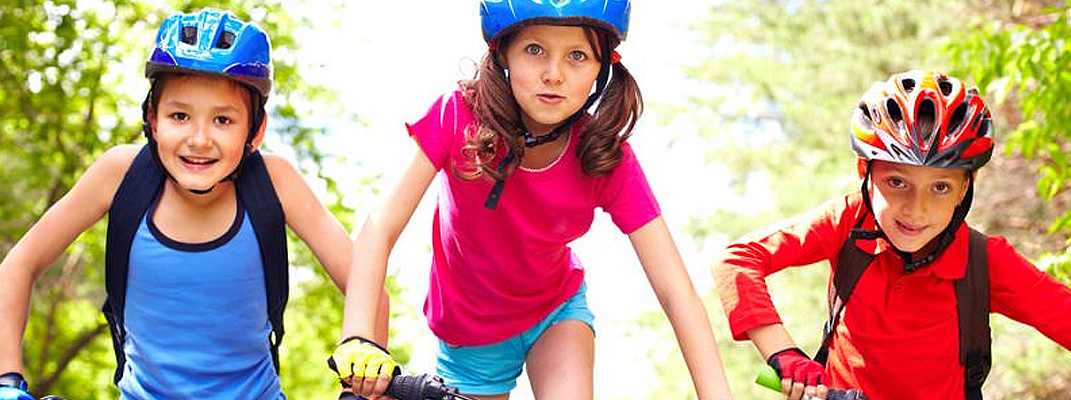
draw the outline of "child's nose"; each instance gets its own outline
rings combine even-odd
[[[543,73],[542,79],[544,83],[550,85],[554,85],[559,84],[562,80],[561,68],[557,62],[548,62],[545,67]]]
[[[206,146],[210,141],[209,131],[209,127],[204,124],[197,124],[187,139],[188,145],[195,147]]]
[[[905,211],[907,211],[909,215],[922,215],[926,213],[927,204],[926,203],[926,196],[918,191],[912,190],[908,195],[905,202]]]

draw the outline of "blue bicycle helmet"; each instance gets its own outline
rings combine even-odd
[[[224,76],[246,84],[256,89],[265,98],[270,94],[272,85],[271,45],[267,34],[255,24],[242,21],[229,12],[206,8],[195,14],[176,14],[169,17],[162,23],[158,31],[154,48],[145,68],[145,75],[150,79],[162,72],[197,72]]]
[[[630,0],[481,0],[480,10],[483,36],[487,43],[493,42],[504,30],[518,24],[536,22],[569,25],[585,25],[596,26],[614,34],[619,41],[624,41],[627,35],[631,7]]]

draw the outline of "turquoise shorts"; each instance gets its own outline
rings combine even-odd
[[[578,320],[588,325],[594,333],[594,316],[588,307],[586,299],[586,283],[582,283],[576,293],[534,326],[515,336],[493,344],[480,346],[451,346],[440,340],[437,358],[437,374],[441,376],[447,384],[458,388],[461,393],[476,395],[495,395],[508,393],[516,387],[516,380],[520,376],[528,352],[544,331],[556,323],[567,320]]]

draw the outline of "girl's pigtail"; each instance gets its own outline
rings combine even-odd
[[[610,172],[620,163],[623,156],[621,146],[630,136],[643,110],[642,96],[637,83],[626,67],[621,62],[611,64],[612,72],[611,79],[604,91],[591,121],[584,126],[577,151],[585,173],[592,176],[604,175]]]

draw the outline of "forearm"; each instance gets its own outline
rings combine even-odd
[[[699,297],[692,290],[678,296],[673,305],[667,304],[666,311],[672,325],[687,365],[699,399],[731,399],[732,395],[718,348],[706,311]]]
[[[0,310],[4,310],[4,318],[0,319],[0,373],[23,371],[22,358],[22,343],[27,321],[33,277],[23,271],[16,270],[6,259],[4,264],[0,266]]]
[[[748,330],[747,334],[749,338],[758,350],[765,361],[774,353],[789,348],[798,347],[782,324],[777,324],[765,325]]]
[[[346,287],[345,306],[342,329],[342,337],[359,336],[370,339],[379,336],[377,332],[383,330],[378,321],[389,318],[389,315],[380,315],[382,296],[386,296],[384,285],[388,256],[394,241],[378,231],[373,220],[369,219],[364,225],[353,246],[353,256]],[[385,342],[384,338],[375,338],[379,341]]]

